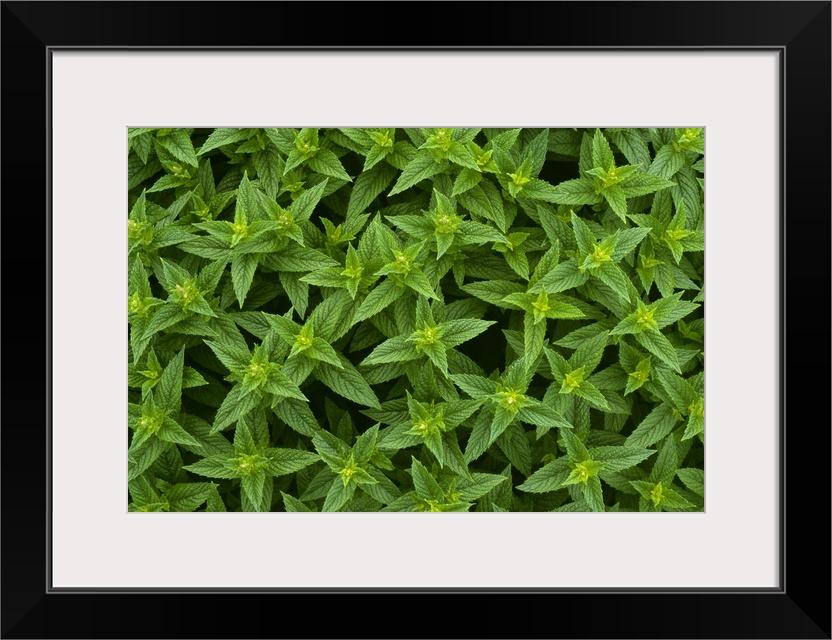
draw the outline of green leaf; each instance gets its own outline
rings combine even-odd
[[[284,502],[284,507],[287,512],[310,512],[313,511],[301,501],[294,497],[284,492],[281,492]]]
[[[526,313],[524,317],[524,349],[525,363],[527,368],[531,368],[536,359],[541,355],[545,341],[546,331],[546,322],[545,318],[536,321],[534,315],[530,313]]]
[[[451,374],[451,378],[456,385],[475,399],[482,398],[492,395],[496,392],[496,383],[490,380],[477,376],[469,374]]]
[[[479,171],[479,168],[470,150],[464,145],[458,142],[453,142],[447,153],[447,158],[456,164],[471,170]]]
[[[188,471],[195,474],[207,477],[230,479],[239,477],[239,469],[234,466],[232,459],[225,455],[216,455],[204,458],[190,465],[183,467]]]
[[[200,443],[191,435],[184,430],[174,419],[166,418],[161,427],[156,434],[158,438],[167,442],[193,447],[199,447]]]
[[[502,301],[509,295],[515,293],[525,293],[525,288],[518,283],[504,280],[497,280],[493,281],[486,281],[474,282],[463,285],[462,289],[466,292],[493,305],[509,308],[514,308]]]
[[[684,510],[694,507],[696,506],[673,489],[667,488],[664,492],[662,507],[668,510]]]
[[[596,409],[606,412],[610,412],[610,407],[604,395],[593,385],[586,381],[582,381],[580,385],[572,390],[575,395],[582,398],[591,404]]]
[[[216,494],[216,488],[210,483],[183,483],[174,485],[165,491],[165,497],[168,501],[170,506],[170,511],[183,512],[192,512],[208,501],[214,499],[214,494]]]
[[[560,488],[569,475],[570,471],[567,457],[562,457],[550,462],[536,471],[517,487],[519,490],[531,493],[545,493],[555,491]]]
[[[552,428],[572,429],[572,425],[558,412],[544,403],[534,402],[534,403],[523,406],[518,413],[519,418],[523,421],[538,427],[537,433],[539,438],[547,431]]]
[[[704,430],[704,419],[700,416],[691,414],[688,419],[684,433],[682,437],[683,440],[687,440],[702,433]]]
[[[618,262],[629,254],[647,237],[651,230],[650,226],[645,228],[630,228],[622,230],[619,234],[612,256],[613,262]]]
[[[676,440],[672,436],[666,438],[659,443],[659,453],[652,467],[648,480],[656,483],[660,482],[664,485],[668,485],[673,482],[678,468],[678,456]]]
[[[630,297],[631,284],[625,273],[616,265],[612,262],[606,262],[597,269],[593,270],[591,273],[614,291],[618,295],[619,299],[625,303],[629,301]]]
[[[186,252],[214,261],[218,261],[223,263],[227,262],[231,255],[231,250],[228,243],[219,237],[203,236],[201,237],[196,237],[179,245],[179,248]]]
[[[264,266],[273,271],[290,272],[307,272],[330,267],[335,267],[338,263],[317,250],[290,244],[278,253],[264,257],[263,262]]]
[[[560,435],[566,448],[569,459],[572,462],[583,462],[589,460],[590,458],[589,452],[579,436],[570,431],[562,431]]]
[[[264,454],[268,460],[268,465],[267,470],[269,475],[274,476],[280,476],[296,472],[320,460],[318,455],[309,452],[290,449],[270,448],[265,450]]]
[[[160,332],[173,326],[189,317],[176,303],[168,303],[161,307],[151,319],[147,325],[143,337],[148,338]]]
[[[494,321],[490,321],[471,319],[461,319],[445,322],[440,325],[442,329],[442,336],[441,340],[444,345],[450,348],[461,344],[470,340],[479,335],[495,323]]]
[[[329,343],[322,339],[315,337],[313,341],[312,345],[304,352],[306,356],[324,362],[328,363],[338,368],[342,367],[337,352]]]
[[[404,284],[418,293],[431,299],[438,299],[431,283],[422,272],[414,269],[407,274],[403,280]]]
[[[673,145],[665,145],[659,150],[650,167],[648,173],[652,175],[667,179],[673,177],[676,173],[685,163],[685,157],[684,153],[674,150]]]
[[[139,476],[147,470],[164,452],[171,445],[155,438],[151,438],[141,447],[137,449],[128,451],[128,480],[131,480]]]
[[[252,356],[246,347],[236,344],[230,341],[222,342],[205,341],[205,344],[210,347],[220,362],[230,370],[248,365]]]
[[[167,409],[171,414],[175,415],[179,413],[181,405],[181,400],[184,362],[184,349],[182,349],[171,360],[163,372],[154,390],[154,399],[157,405],[162,408]]]
[[[700,222],[702,217],[701,196],[699,181],[693,168],[686,165],[681,167],[677,173],[672,178],[677,184],[671,188],[671,193],[673,201],[677,208],[681,206],[683,201],[687,210],[689,218],[694,228]]]
[[[482,179],[482,173],[476,170],[464,167],[457,177],[454,183],[451,195],[453,198],[477,185]]]
[[[651,159],[649,149],[646,141],[638,129],[625,129],[618,131],[613,131],[607,130],[605,133],[619,149],[630,164],[645,167],[649,165]]]
[[[492,434],[491,426],[492,422],[492,413],[484,410],[479,415],[475,423],[471,434],[467,442],[464,456],[467,464],[478,458],[485,452],[497,436]]]
[[[216,128],[209,136],[200,148],[198,155],[202,155],[219,147],[236,143],[246,139],[250,136],[250,130],[243,128]]]
[[[682,468],[677,471],[676,474],[686,487],[695,493],[700,496],[704,496],[704,472],[702,469],[692,468]]]
[[[261,209],[259,200],[246,172],[245,172],[238,188],[237,195],[237,199],[248,221],[253,221],[259,219],[261,214]]]
[[[670,400],[672,405],[678,412],[688,412],[688,407],[696,401],[699,395],[687,381],[673,373],[660,369],[656,371],[655,377]]]
[[[478,244],[490,242],[506,242],[505,236],[491,226],[475,222],[465,221],[459,224],[459,229],[460,235],[456,237],[466,244],[476,243]]]
[[[581,367],[585,368],[587,374],[594,370],[599,365],[605,349],[609,341],[608,332],[604,331],[600,331],[591,336],[584,339],[570,359],[570,366],[574,369]]]
[[[183,129],[173,129],[166,137],[157,137],[156,141],[160,144],[178,160],[194,167],[197,167],[198,163],[197,157],[188,132]]]
[[[302,277],[301,281],[305,283],[321,287],[341,288],[345,286],[346,281],[342,273],[343,270],[339,268],[326,268],[319,269]]]
[[[284,163],[276,147],[271,143],[264,150],[253,155],[253,160],[261,186],[270,199],[276,200],[278,194],[280,189],[280,184]]]
[[[380,406],[378,399],[368,383],[347,359],[340,356],[342,368],[338,368],[326,363],[321,363],[314,371],[315,377],[328,387],[340,395],[361,405],[379,408]]]
[[[293,202],[289,209],[297,220],[308,220],[317,206],[328,184],[328,180],[325,179],[313,187],[306,190],[299,196]]]
[[[648,351],[667,364],[677,372],[681,372],[678,356],[674,347],[665,336],[657,331],[646,331],[633,334],[637,341]]]
[[[413,343],[404,337],[400,336],[389,339],[377,346],[369,356],[362,362],[362,366],[393,362],[401,362],[413,360],[420,358],[422,356],[416,350]]]
[[[665,404],[660,404],[653,409],[644,419],[627,439],[626,446],[631,447],[647,447],[658,442],[668,435],[673,429],[678,421],[674,413],[672,408]]]
[[[591,204],[598,204],[604,200],[602,196],[596,193],[593,181],[581,178],[579,179],[568,180],[556,185],[552,193],[551,201],[560,204],[574,205]]]
[[[341,163],[331,150],[321,149],[308,161],[309,166],[318,173],[331,177],[351,182],[353,180],[346,171]]]
[[[374,289],[370,293],[361,304],[355,317],[353,322],[357,322],[371,317],[379,313],[399,298],[401,297],[404,291],[390,280],[384,280]]]
[[[399,498],[401,494],[397,486],[380,471],[371,468],[368,474],[377,482],[373,484],[362,484],[362,490],[374,499],[383,504],[390,504]]]
[[[332,512],[340,510],[352,497],[355,491],[356,484],[350,483],[345,486],[340,480],[340,478],[336,478],[333,482],[326,496],[322,509],[323,512]]]
[[[517,197],[527,198],[535,200],[541,200],[547,202],[557,202],[560,196],[553,185],[545,181],[537,179],[532,179],[529,183],[525,184]]]
[[[600,479],[596,476],[592,476],[587,481],[585,485],[583,485],[583,495],[590,510],[594,512],[605,512],[606,508],[603,501],[603,494]]]
[[[402,172],[393,188],[388,195],[392,196],[405,190],[424,180],[433,176],[441,172],[447,167],[447,163],[437,162],[428,150],[420,152],[410,161]]]
[[[387,220],[394,225],[414,237],[421,238],[434,232],[434,225],[426,216],[406,215],[400,216],[387,216]]]
[[[265,512],[270,511],[271,499],[273,491],[273,481],[264,471],[261,471],[241,476],[241,487],[242,505],[244,511]]]
[[[292,398],[284,398],[273,407],[276,415],[293,429],[302,435],[310,437],[314,436],[320,427],[314,415],[306,402]]]
[[[224,429],[231,424],[239,419],[250,411],[254,410],[259,405],[259,398],[255,393],[244,395],[239,385],[235,385],[226,396],[217,412],[215,417],[212,431],[215,433]]]
[[[625,197],[630,198],[650,194],[665,188],[672,187],[675,183],[658,175],[654,175],[646,173],[636,173],[628,177],[620,186],[620,190]]]
[[[541,287],[545,287],[548,293],[556,293],[581,286],[588,280],[589,275],[581,272],[578,268],[578,262],[574,259],[570,259],[558,265],[537,282],[530,290],[531,293],[536,293],[540,291]]]
[[[605,463],[600,474],[615,472],[634,466],[645,460],[656,452],[654,450],[625,446],[620,447],[612,446],[603,446],[590,449],[590,456],[595,461]]]
[[[351,192],[347,213],[348,218],[363,212],[367,209],[371,202],[384,191],[396,175],[396,169],[386,164],[382,163],[363,173],[357,178]]]
[[[234,257],[231,264],[231,274],[235,295],[241,307],[251,286],[259,260],[257,255],[253,254],[242,254]]]
[[[467,209],[473,214],[494,222],[501,231],[507,231],[508,223],[506,219],[502,199],[494,186],[489,181],[483,181],[458,195],[458,199],[461,205]]]
[[[596,129],[592,141],[592,163],[594,167],[599,167],[606,170],[614,165],[614,158],[609,143],[600,129]]]
[[[472,502],[482,497],[487,494],[495,488],[505,482],[508,478],[501,475],[485,473],[473,473],[470,480],[462,480],[458,482],[456,488],[460,495],[460,500],[468,502]]]
[[[414,457],[412,460],[412,475],[415,489],[418,496],[426,500],[431,500],[444,501],[444,493],[439,485],[426,468]]]
[[[531,462],[532,456],[530,446],[524,430],[519,424],[515,422],[495,441],[500,449],[506,456],[513,466],[525,476],[531,475]]]

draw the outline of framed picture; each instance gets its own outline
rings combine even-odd
[[[417,597],[422,612],[438,596],[465,597],[466,620],[453,635],[616,637],[829,637],[829,433],[826,416],[801,414],[829,389],[805,354],[818,352],[818,273],[828,274],[828,263],[814,265],[829,234],[830,8],[829,2],[705,3],[523,3],[443,4],[400,4],[416,18],[412,23],[360,4],[240,3],[4,3],[3,16],[5,110],[6,194],[26,193],[26,216],[6,214],[8,320],[28,336],[42,328],[47,340],[7,341],[6,414],[29,400],[4,430],[3,637],[230,637],[259,635],[370,636],[368,620],[385,635],[436,635],[437,615],[409,614],[413,602],[372,596]],[[297,145],[306,131],[380,128],[427,150],[443,128],[481,127],[466,143],[490,145],[504,129],[572,131],[578,144],[624,146],[615,133],[633,130],[654,148],[704,141],[704,269],[708,274],[704,387],[707,392],[704,507],[642,513],[664,503],[649,464],[623,504],[613,491],[594,503],[588,491],[560,488],[559,504],[519,500],[526,512],[430,515],[401,513],[249,513],[261,510],[239,482],[220,497],[235,513],[133,513],[141,501],[126,479],[124,297],[128,292],[123,216],[138,200],[124,181],[129,131],[199,130],[205,133],[231,129],[259,128],[275,146],[290,129]],[[303,607],[326,607],[329,614],[283,631],[265,607],[289,596],[295,608],[303,595]],[[516,154],[515,186],[534,136],[531,130],[505,149]],[[796,310],[807,299],[812,330],[794,330],[805,318],[796,315],[787,334],[786,293]],[[593,241],[603,250],[602,213],[614,221],[618,204],[600,199]],[[574,179],[610,181],[609,170],[591,175],[575,156]],[[415,488],[411,500],[424,508],[444,503]],[[583,379],[560,377],[554,355],[553,376],[564,389],[581,386]],[[568,457],[572,475],[597,471]],[[566,226],[568,213],[555,198],[547,201]],[[305,502],[318,510],[331,499],[326,492]],[[650,130],[673,132],[674,140],[648,139]],[[141,614],[153,611],[183,611],[174,619]],[[216,16],[243,15],[236,30]],[[796,384],[787,406],[787,364]],[[549,158],[566,158],[549,136]],[[679,495],[698,500],[679,477]],[[621,445],[614,430],[599,446]],[[19,313],[45,300],[45,312]],[[574,513],[544,513],[571,503]],[[444,195],[424,202],[437,212]],[[270,192],[263,178],[251,192]],[[402,474],[421,474],[418,460]],[[485,603],[497,615],[476,615]],[[229,295],[244,295],[233,281]]]

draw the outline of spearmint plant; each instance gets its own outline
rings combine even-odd
[[[704,131],[700,129],[278,128],[142,129],[128,131],[128,509],[132,511],[452,512],[467,511],[703,511],[704,507]]]

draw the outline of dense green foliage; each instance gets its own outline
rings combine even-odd
[[[703,130],[697,129],[130,129],[129,146],[129,509],[139,511],[699,511],[704,506]]]

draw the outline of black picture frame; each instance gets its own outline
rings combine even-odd
[[[2,404],[2,563],[2,638],[233,637],[397,637],[830,638],[830,424],[828,412],[830,176],[830,2],[751,2],[571,2],[395,3],[171,2],[2,2],[3,173],[2,298],[5,305]],[[755,49],[778,50],[781,64],[781,308],[781,541],[780,587],[772,590],[467,590],[232,591],[217,589],[195,591],[59,592],[50,587],[48,557],[50,460],[48,453],[51,386],[61,384],[50,375],[51,290],[50,210],[49,86],[51,52],[59,49],[190,48],[403,48],[490,48]],[[95,487],[78,487],[79,495],[94,499]],[[786,380],[793,381],[787,406]],[[413,19],[396,22],[402,11]]]

